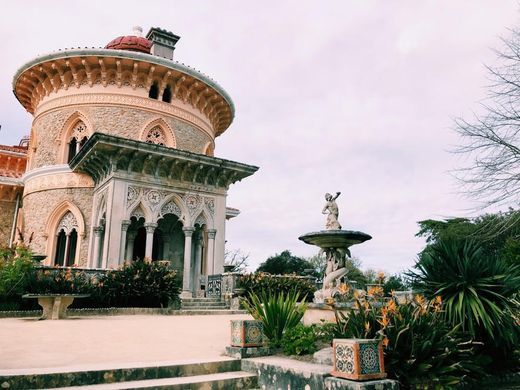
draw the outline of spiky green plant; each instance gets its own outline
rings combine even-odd
[[[271,346],[275,347],[279,347],[284,332],[295,327],[299,323],[307,306],[303,303],[298,304],[300,296],[299,292],[293,291],[287,293],[268,292],[262,291],[260,294],[250,293],[248,299],[243,301],[248,312],[256,319],[262,321],[265,336],[269,339]],[[304,301],[305,297],[300,300]]]
[[[414,289],[423,293],[429,298],[440,295],[444,304],[443,310],[446,320],[453,325],[461,324],[463,330],[469,332],[475,339],[498,345],[514,346],[520,339],[520,332],[514,318],[518,311],[518,306],[512,299],[520,288],[520,271],[518,266],[508,265],[493,256],[485,255],[481,248],[476,242],[469,240],[444,240],[430,247],[423,253],[415,266],[416,270],[409,273],[414,282]]]

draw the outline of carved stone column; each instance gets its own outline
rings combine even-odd
[[[216,229],[209,229],[207,230],[208,238],[207,258],[206,265],[206,274],[209,275],[213,275],[214,273],[214,251],[215,241]]]
[[[135,238],[137,233],[136,231],[130,231],[129,233],[128,231],[128,236],[126,244],[125,259],[125,260],[132,261],[133,259],[133,254]]]
[[[69,261],[68,256],[70,245],[70,233],[66,233],[66,240],[64,256],[62,267],[66,267],[68,262]]]
[[[96,268],[101,268],[101,255],[100,244],[101,238],[104,232],[104,227],[102,226],[97,226],[93,228],[94,236],[93,254],[92,255],[93,259],[93,263]]]
[[[163,248],[161,258],[161,260],[171,260],[169,257],[170,249],[171,237],[168,235],[164,235],[162,236],[163,244]]]
[[[145,258],[151,259],[152,257],[153,245],[153,238],[154,232],[158,225],[157,223],[145,223],[144,226],[146,230],[146,239],[145,254]]]
[[[194,227],[183,227],[185,237],[184,254],[183,282],[183,290],[181,294],[181,298],[189,298],[193,297],[193,295],[190,286],[191,261],[192,237],[194,231]]]
[[[120,249],[119,264],[121,264],[126,260],[125,257],[127,246],[126,247],[127,233],[128,229],[132,221],[128,220],[123,220],[121,223],[121,230]]]
[[[200,288],[201,263],[202,261],[202,251],[203,241],[202,232],[199,232],[196,237],[195,240],[194,266],[193,279],[194,292],[196,293]]]

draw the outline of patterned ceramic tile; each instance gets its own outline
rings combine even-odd
[[[374,342],[372,343],[360,343],[359,347],[360,363],[360,368],[361,374],[365,374],[380,373],[379,354],[378,348],[379,342]]]
[[[379,340],[365,339],[334,339],[333,343],[334,361],[334,366],[332,371],[332,375],[348,379],[361,380],[383,378],[387,376],[384,372],[381,342]]]
[[[254,320],[231,320],[231,344],[234,346],[246,347],[249,346],[261,346],[263,343],[263,326],[262,322]]]

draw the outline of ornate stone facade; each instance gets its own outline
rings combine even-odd
[[[183,295],[190,296],[199,289],[201,276],[223,272],[225,223],[227,217],[226,196],[229,185],[254,173],[258,168],[213,157],[216,138],[232,123],[234,108],[231,99],[217,83],[201,73],[175,61],[147,53],[164,53],[160,42],[138,37],[122,38],[109,43],[107,49],[68,50],[40,57],[22,66],[14,77],[13,88],[19,101],[34,117],[27,154],[27,170],[21,181],[10,186],[23,190],[23,200],[14,206],[16,191],[9,190],[10,198],[0,220],[1,227],[19,211],[18,225],[23,237],[32,237],[30,245],[34,253],[47,255],[46,265],[76,265],[95,268],[112,268],[137,259],[167,260],[183,277]],[[142,42],[137,52],[128,50],[128,42]]]

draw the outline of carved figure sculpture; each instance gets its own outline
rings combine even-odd
[[[337,205],[335,201],[339,196],[342,193],[338,191],[334,197],[329,193],[325,194],[326,203],[322,211],[322,214],[328,214],[326,224],[326,230],[341,230],[342,228],[338,220],[339,214],[339,210]]]

